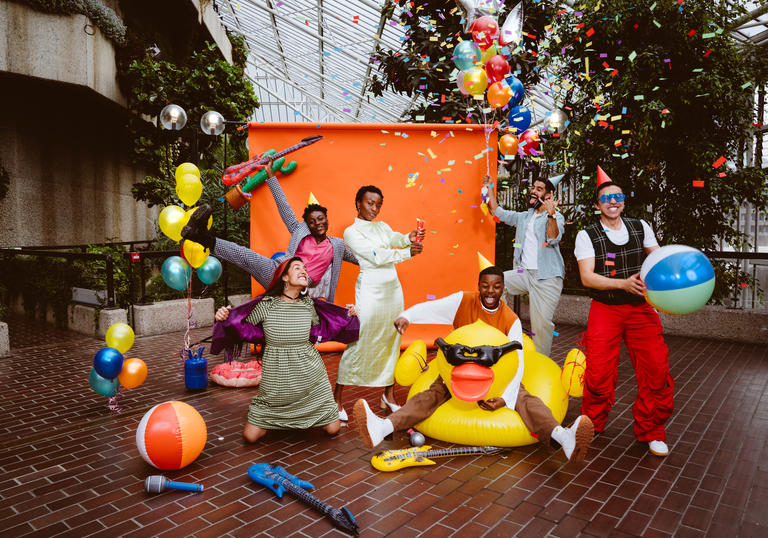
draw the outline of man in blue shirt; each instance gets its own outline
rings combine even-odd
[[[536,350],[546,356],[550,354],[554,326],[552,318],[561,294],[564,275],[564,262],[559,249],[559,243],[563,234],[565,223],[553,197],[556,186],[563,176],[548,178],[537,178],[532,181],[527,211],[515,212],[500,207],[495,196],[491,177],[486,175],[482,182],[488,189],[490,210],[500,221],[517,229],[515,238],[513,270],[504,272],[505,287],[508,293],[515,295],[527,293],[529,297],[531,327]]]

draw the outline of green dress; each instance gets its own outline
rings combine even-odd
[[[249,323],[262,326],[265,337],[265,346],[262,361],[262,377],[257,395],[253,398],[249,408],[248,423],[264,429],[303,429],[316,426],[324,426],[338,419],[339,413],[324,364],[319,353],[309,341],[310,328],[319,322],[312,299],[306,297],[295,303],[286,302],[276,297],[267,296],[257,304],[246,319]]]

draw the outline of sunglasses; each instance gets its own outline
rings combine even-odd
[[[599,196],[599,201],[602,203],[610,203],[613,199],[617,202],[624,202],[626,198],[625,193],[612,193],[610,194],[604,194]]]
[[[441,338],[437,338],[435,343],[443,353],[448,363],[453,366],[459,366],[466,363],[474,363],[482,366],[491,367],[504,355],[514,350],[522,349],[522,345],[516,341],[509,342],[499,346],[484,346],[472,347],[461,344],[448,344]]]

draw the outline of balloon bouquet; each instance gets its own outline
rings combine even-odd
[[[464,13],[465,30],[471,33],[472,38],[461,42],[455,47],[453,59],[457,69],[456,80],[458,89],[463,95],[470,96],[478,101],[487,100],[490,110],[479,106],[486,132],[486,148],[492,131],[497,128],[506,132],[498,138],[499,155],[505,160],[511,160],[518,156],[538,156],[541,139],[540,132],[530,128],[532,120],[532,108],[523,104],[525,93],[524,85],[511,71],[509,60],[517,52],[521,50],[524,13],[522,0],[510,10],[501,27],[493,15],[498,9],[498,4],[482,0],[457,0]],[[555,133],[563,132],[568,123],[567,115],[561,109],[555,109],[547,116],[548,130]],[[488,189],[483,186],[481,210],[487,215]],[[489,155],[486,150],[486,167],[487,171]],[[486,110],[491,112],[490,118],[486,114]]]
[[[89,375],[89,383],[92,389],[99,394],[109,397],[109,410],[120,412],[117,401],[122,388],[129,389],[138,387],[144,382],[147,376],[147,367],[144,361],[138,358],[124,359],[124,354],[132,347],[134,340],[134,333],[131,327],[125,323],[114,323],[106,332],[105,339],[107,346],[99,350],[94,356],[93,365]]]
[[[192,268],[196,270],[198,278],[206,285],[213,285],[222,274],[222,265],[203,245],[187,240],[182,241],[181,231],[197,208],[192,206],[198,201],[202,193],[202,185],[199,168],[191,163],[183,163],[175,170],[176,192],[179,198],[189,209],[185,210],[176,205],[165,206],[157,219],[161,230],[167,237],[177,242],[181,241],[180,256],[173,256],[166,259],[162,265],[161,272],[163,280],[169,287],[181,291],[187,289],[191,280]],[[212,228],[212,215],[208,222],[208,229]]]

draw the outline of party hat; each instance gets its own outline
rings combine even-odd
[[[605,183],[611,182],[612,183],[611,179],[603,169],[598,165],[597,168],[597,186],[598,188]]]
[[[485,269],[494,265],[492,262],[491,262],[478,251],[477,254],[478,255],[479,271],[483,271]]]
[[[316,205],[320,205],[319,201],[316,198],[312,192],[310,190],[310,193],[308,199],[307,206],[314,204]]]

